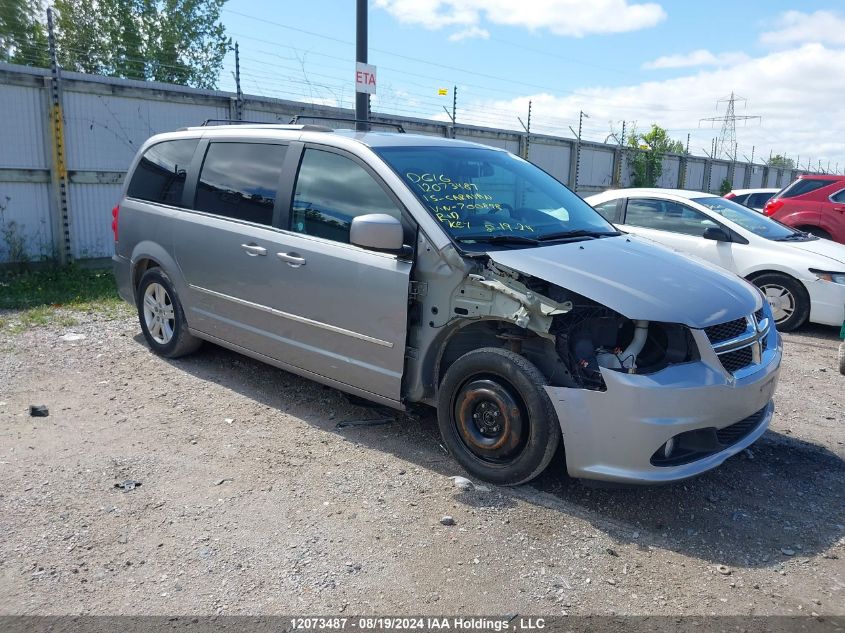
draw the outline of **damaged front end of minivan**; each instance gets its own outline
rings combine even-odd
[[[736,280],[715,270],[713,275],[689,275],[675,255],[655,256],[654,249],[623,235],[610,251],[607,239],[521,251],[494,251],[486,258],[464,259],[449,296],[429,296],[423,278],[434,271],[442,275],[446,267],[418,268],[416,323],[410,330],[409,376],[420,375],[425,400],[436,403],[438,386],[454,361],[473,349],[502,348],[524,357],[540,370],[562,434],[568,473],[575,477],[631,483],[658,483],[686,478],[708,470],[755,441],[767,427],[773,411],[772,399],[781,355],[780,340],[764,302],[753,287],[737,290]],[[719,296],[718,304],[707,304],[707,297]]]

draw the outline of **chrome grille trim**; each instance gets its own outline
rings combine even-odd
[[[706,328],[705,331],[712,346],[724,369],[735,377],[740,377],[752,372],[749,371],[762,363],[762,353],[767,349],[766,341],[771,328],[771,321],[764,316],[763,309],[741,319]],[[726,331],[736,331],[740,320],[745,320],[745,330],[740,334],[724,340],[719,340],[718,336]],[[750,347],[750,357],[745,353],[740,352]]]

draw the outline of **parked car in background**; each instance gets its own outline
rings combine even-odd
[[[758,211],[762,211],[766,203],[775,194],[780,190],[777,188],[757,188],[755,189],[737,189],[725,194],[724,198],[728,199]]]
[[[627,231],[719,265],[751,281],[763,292],[771,307],[778,329],[782,331],[794,330],[809,320],[814,323],[839,326],[845,321],[845,246],[790,228],[732,201],[706,193],[678,190],[654,189],[625,189],[608,191],[585,199],[610,221]]]
[[[787,225],[836,242],[845,243],[845,175],[803,175],[776,194],[765,205],[763,214]]]
[[[505,151],[459,140],[381,132],[335,131],[325,126],[245,125],[195,127],[151,138],[141,147],[128,172],[119,204],[113,211],[114,265],[120,295],[136,306],[142,331],[151,350],[167,358],[187,354],[205,340],[400,411],[418,402],[435,408],[444,445],[470,475],[500,484],[519,484],[540,475],[563,443],[567,471],[574,477],[635,483],[674,482],[712,469],[761,437],[770,422],[783,347],[769,305],[753,287],[724,270],[619,231],[569,189],[532,164]],[[161,382],[160,375],[138,375],[133,380]]]

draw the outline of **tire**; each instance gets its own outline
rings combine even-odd
[[[845,341],[840,344],[838,354],[838,367],[841,374],[845,375]]]
[[[197,350],[203,342],[188,331],[183,309],[169,278],[161,268],[151,268],[144,273],[139,283],[136,294],[136,305],[138,312],[140,325],[145,338],[152,351],[161,356],[168,358],[175,358],[189,354]]]
[[[438,423],[443,440],[451,455],[472,475],[479,479],[499,485],[518,485],[537,477],[551,461],[561,441],[561,431],[555,410],[543,387],[549,383],[538,368],[525,358],[511,351],[490,347],[472,351],[460,357],[450,366],[443,379],[438,396]]]
[[[807,291],[799,281],[787,275],[780,273],[765,273],[755,277],[751,280],[765,295],[771,305],[777,329],[782,332],[794,331],[807,321],[810,311],[810,300]]]

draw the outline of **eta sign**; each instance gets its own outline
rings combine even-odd
[[[376,66],[360,62],[356,62],[356,92],[371,94],[376,94]]]

